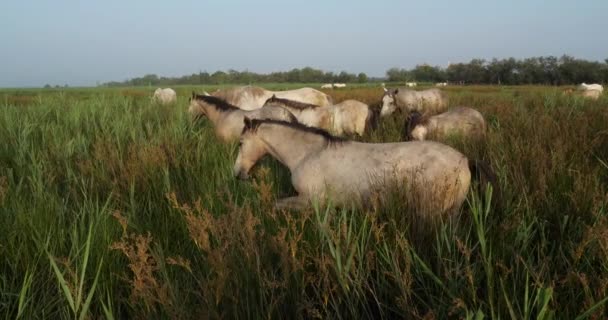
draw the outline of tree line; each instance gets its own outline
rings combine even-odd
[[[418,65],[412,69],[392,68],[386,72],[387,80],[392,82],[401,81],[444,82],[467,84],[501,84],[508,85],[531,84],[558,85],[588,83],[608,83],[608,58],[604,62],[590,61],[565,55],[559,58],[553,56],[528,58],[519,60],[514,58],[485,60],[481,59],[473,59],[467,63],[459,63],[451,64],[446,68],[426,64]]]
[[[485,60],[481,59],[473,59],[467,63],[453,63],[445,68],[426,64],[418,65],[412,69],[392,68],[387,71],[385,79],[369,79],[365,73],[354,74],[344,71],[337,73],[327,72],[309,67],[297,68],[284,72],[274,72],[267,74],[233,70],[210,73],[203,71],[179,77],[164,77],[154,74],[150,74],[120,82],[106,82],[102,86],[155,86],[189,84],[204,84],[208,85],[231,84],[280,83],[365,83],[371,80],[376,81],[402,82],[406,81],[429,82],[447,82],[459,84],[502,84],[507,85],[530,84],[558,85],[586,83],[608,83],[608,58],[603,62],[584,60],[565,55],[558,58],[553,56],[518,59],[513,58]]]
[[[226,72],[222,71],[217,71],[211,74],[205,71],[179,77],[160,77],[154,74],[144,75],[146,76],[131,79],[121,82],[109,82],[104,84],[104,86],[152,86],[184,84],[210,84],[214,85],[225,84],[241,84],[264,83],[364,83],[368,81],[368,76],[364,73],[355,74],[344,71],[337,73],[327,72],[309,67],[300,69],[296,68],[286,72],[273,72],[269,74],[261,74],[248,71],[244,71],[230,70]]]

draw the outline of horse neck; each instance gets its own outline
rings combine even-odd
[[[291,170],[295,169],[301,162],[304,159],[311,154],[319,151],[325,148],[327,144],[326,139],[322,136],[314,133],[304,132],[290,127],[277,125],[269,126],[262,125],[258,130],[258,134],[266,145],[267,151],[275,158],[285,165]]]
[[[224,113],[228,112],[226,111],[221,110],[215,106],[205,103],[200,103],[201,107],[204,109],[206,114],[210,121],[214,123],[216,125],[223,113]]]

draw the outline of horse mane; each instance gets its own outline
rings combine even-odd
[[[276,103],[280,104],[296,109],[302,110],[315,108],[319,107],[319,106],[312,104],[305,103],[297,101],[281,98],[276,97],[276,95],[274,95],[268,99],[265,103],[266,104],[272,103]]]
[[[231,104],[220,98],[214,96],[204,95],[200,95],[196,94],[194,97],[195,100],[201,100],[204,102],[213,106],[217,109],[223,111],[241,110],[239,108]]]
[[[339,143],[347,141],[346,139],[340,137],[334,136],[327,131],[319,128],[307,126],[298,122],[287,122],[282,120],[266,119],[251,119],[249,124],[246,124],[243,129],[243,133],[250,131],[254,132],[258,129],[260,125],[265,124],[269,124],[282,126],[292,128],[297,130],[322,136],[328,143]]]
[[[424,125],[428,123],[428,118],[424,116],[420,113],[416,111],[410,113],[408,117],[406,119],[404,131],[403,138],[407,140],[411,140],[412,138],[411,134],[415,127],[419,125]]]

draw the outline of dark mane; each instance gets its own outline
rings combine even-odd
[[[332,143],[337,143],[349,141],[345,139],[340,137],[334,136],[328,132],[322,129],[307,126],[303,124],[296,122],[288,122],[280,120],[264,119],[252,119],[250,125],[246,125],[243,130],[243,132],[252,131],[256,131],[260,125],[265,124],[271,124],[283,126],[292,128],[297,130],[322,136],[327,142]]]
[[[406,119],[403,136],[404,140],[412,140],[412,138],[411,134],[415,127],[420,124],[424,124],[423,125],[427,123],[428,118],[422,115],[421,113],[415,111],[411,113],[410,113]]]
[[[214,96],[206,95],[200,95],[196,94],[194,97],[195,100],[201,100],[206,103],[212,105],[217,109],[223,111],[240,110],[239,108],[231,104],[220,98]]]
[[[278,98],[274,95],[266,101],[265,104],[274,103],[282,104],[288,107],[301,110],[315,108],[319,107],[319,106],[312,104],[305,103],[287,99],[279,98]]]

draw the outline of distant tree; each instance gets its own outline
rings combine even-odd
[[[53,87],[49,84],[45,84],[44,87],[45,89],[49,89]]]
[[[360,83],[366,83],[368,82],[368,78],[366,74],[362,72],[363,73],[359,73],[357,77],[357,82]]]

